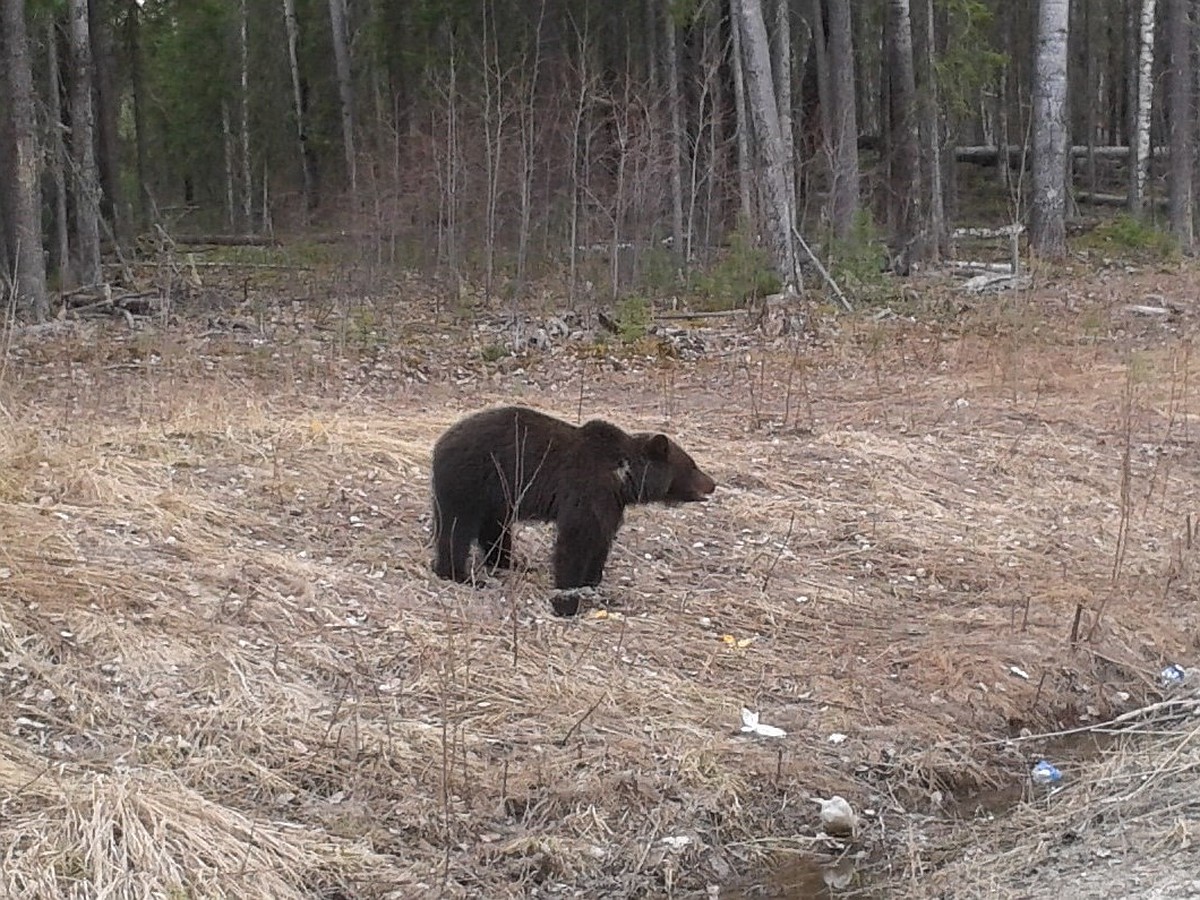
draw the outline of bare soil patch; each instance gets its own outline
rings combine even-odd
[[[451,321],[415,296],[378,294],[327,326],[282,301],[278,284],[218,320],[155,326],[76,324],[13,335],[0,379],[0,763],[4,889],[17,896],[418,897],[761,895],[779,861],[849,859],[846,893],[919,893],[954,872],[952,897],[981,869],[964,855],[964,833],[980,815],[1037,816],[1046,803],[1028,784],[1029,766],[1048,753],[1072,780],[1102,763],[1083,740],[1005,740],[1100,722],[1159,699],[1158,670],[1196,658],[1198,477],[1191,271],[1065,275],[1027,294],[962,301],[928,284],[912,315],[811,317],[808,334],[768,341],[709,319],[688,329],[704,348],[687,360],[652,342],[605,352],[582,340],[495,358],[488,317]],[[558,619],[548,609],[548,530],[521,528],[516,551],[534,565],[480,590],[439,582],[428,570],[428,460],[433,439],[463,412],[516,400],[568,418],[604,416],[625,427],[667,429],[719,482],[708,505],[630,510],[607,569],[606,615]],[[815,797],[845,796],[863,819],[852,843],[821,836]],[[1134,317],[1123,306],[1165,295],[1185,306],[1170,319]],[[743,706],[789,734],[773,741],[739,733]],[[1164,850],[1181,850],[1197,811],[1181,807],[1186,826],[1163,836]]]

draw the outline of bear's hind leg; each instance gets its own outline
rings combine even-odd
[[[501,520],[487,521],[480,527],[479,540],[485,555],[485,565],[490,569],[510,569],[512,565],[512,546],[511,527]]]

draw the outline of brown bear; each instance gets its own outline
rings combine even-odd
[[[715,490],[715,483],[679,445],[661,433],[628,433],[606,421],[594,420],[579,427],[531,409],[513,406],[476,412],[453,425],[434,444],[432,464],[433,521],[436,550],[435,571],[438,576],[462,582],[470,581],[469,553],[473,542],[479,541],[488,568],[508,568],[511,564],[511,525],[518,520],[553,522],[558,526],[553,561],[555,587],[565,590],[599,585],[607,558],[627,505],[702,501]]]

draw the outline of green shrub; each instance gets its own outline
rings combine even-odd
[[[481,348],[480,355],[483,361],[487,363],[493,363],[509,355],[509,350],[501,344],[491,344]]]
[[[692,287],[699,300],[697,308],[713,311],[734,309],[745,305],[746,301],[760,298],[781,291],[782,284],[771,264],[769,255],[764,248],[755,246],[747,237],[743,229],[740,227],[730,234],[728,246],[717,263],[705,272],[695,273],[692,278]]]
[[[651,243],[642,253],[638,262],[640,272],[637,280],[650,295],[659,295],[670,291],[678,286],[677,279],[678,269],[675,256],[672,250],[657,243]]]
[[[629,296],[618,301],[616,311],[616,322],[620,339],[625,343],[632,343],[642,338],[646,335],[651,323],[651,311],[650,304],[645,298],[637,296]]]
[[[887,259],[888,251],[882,232],[875,224],[869,211],[861,209],[855,215],[849,235],[843,239],[829,235],[824,262],[833,276],[845,287],[876,286],[886,280],[886,272],[882,263]]]
[[[1170,259],[1178,255],[1179,249],[1176,239],[1170,234],[1149,223],[1124,213],[1115,218],[1101,224],[1079,242],[1081,246],[1103,252],[1142,255],[1158,259]]]
[[[894,302],[902,286],[887,270],[888,249],[882,232],[874,222],[869,210],[861,209],[856,214],[849,234],[844,238],[834,237],[830,231],[827,235],[822,261],[843,292],[854,301],[871,305],[882,305]]]

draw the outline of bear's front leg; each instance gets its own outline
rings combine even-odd
[[[469,561],[471,545],[476,536],[478,526],[472,522],[464,522],[457,518],[447,521],[445,517],[435,513],[434,534],[436,549],[436,556],[433,567],[436,575],[441,578],[463,583],[470,582],[472,574]]]
[[[562,589],[599,586],[603,571],[611,546],[614,529],[605,525],[598,516],[589,513],[560,516],[558,524],[553,560],[555,581],[555,588]]]

